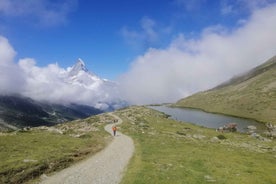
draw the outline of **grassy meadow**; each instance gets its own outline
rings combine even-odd
[[[104,131],[104,127],[105,123],[110,121],[108,116],[95,116],[83,120],[79,120],[69,123],[61,124],[55,127],[35,129],[24,131],[20,131],[8,133],[0,133],[0,183],[23,183],[35,179],[43,173],[47,174],[67,167],[71,164],[103,149],[110,140],[110,135]]]
[[[121,127],[122,131],[134,139],[135,145],[135,152],[121,184],[139,184],[152,183],[165,184],[169,183],[180,184],[185,183],[189,184],[208,183],[233,184],[276,183],[276,177],[275,173],[276,167],[276,146],[275,142],[267,139],[261,140],[244,134],[236,133],[227,133],[221,134],[212,129],[200,127],[194,125],[167,119],[164,114],[142,107],[133,107],[116,112],[125,122]]]
[[[114,112],[122,118],[123,122],[120,126],[120,131],[129,136],[134,140],[135,146],[135,151],[121,183],[124,184],[138,184],[153,183],[164,184],[171,183],[176,184],[185,183],[189,184],[208,183],[233,184],[242,184],[276,183],[276,145],[275,141],[264,137],[262,139],[239,133],[219,133],[212,129],[205,128],[182,122],[180,122],[170,119],[164,114],[145,107],[135,106],[123,109]],[[60,170],[79,160],[83,159],[97,152],[105,147],[111,139],[111,136],[106,133],[103,128],[106,123],[112,122],[112,117],[106,114],[102,114],[85,119],[58,125],[46,130],[42,127],[27,131],[4,133],[0,134],[0,183],[35,183],[37,178],[44,173],[48,175],[55,171]]]

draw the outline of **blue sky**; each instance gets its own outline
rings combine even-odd
[[[0,37],[4,38],[2,48],[0,42],[0,60],[9,59],[16,64],[22,59],[31,58],[37,68],[47,68],[48,64],[57,63],[60,68],[66,68],[72,66],[79,57],[86,63],[88,69],[103,78],[119,81],[124,90],[122,94],[134,103],[149,103],[173,101],[198,91],[210,88],[263,62],[276,54],[276,0],[139,0],[4,0],[0,0]]]
[[[56,1],[44,0],[40,0],[39,3],[31,3],[37,1],[27,0],[10,0],[13,6],[19,9],[12,12],[13,7],[9,7],[4,10],[3,3],[7,0],[1,0],[2,6],[0,10],[0,35],[5,36],[9,41],[17,53],[17,59],[27,57],[35,58],[38,66],[46,66],[47,64],[56,62],[62,67],[70,67],[80,57],[85,61],[88,68],[102,77],[114,80],[122,73],[126,72],[134,58],[142,54],[151,47],[156,48],[165,48],[176,37],[180,34],[184,34],[188,37],[197,37],[203,29],[211,25],[220,25],[232,28],[236,27],[239,20],[247,18],[253,9],[261,6],[265,6],[274,1],[228,1],[224,0],[220,1],[208,0],[164,0],[160,1],[150,0],[122,0],[118,1],[108,0],[71,0],[67,1],[63,0]],[[55,14],[53,18],[47,19],[45,11]],[[31,7],[38,10],[30,10]],[[27,2],[28,6],[22,5]],[[63,8],[66,4],[67,8]]]

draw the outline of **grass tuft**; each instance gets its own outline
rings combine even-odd
[[[223,140],[227,138],[225,136],[220,134],[220,135],[217,136],[218,139]]]

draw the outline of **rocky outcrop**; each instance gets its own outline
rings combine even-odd
[[[265,133],[265,135],[269,137],[276,138],[276,125],[270,124],[272,123],[268,123],[266,124],[267,130]]]

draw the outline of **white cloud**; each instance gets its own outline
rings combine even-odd
[[[80,83],[76,82],[74,83],[69,76],[69,72],[71,68],[65,69],[59,67],[58,64],[50,64],[45,67],[37,67],[34,59],[28,58],[19,60],[19,65],[25,73],[26,84],[24,90],[20,93],[25,96],[30,97],[36,100],[45,101],[56,103],[77,103],[89,105],[96,106],[98,105],[99,101],[106,102],[114,100],[116,97],[107,95],[114,93],[114,91],[107,87],[101,86],[102,82],[96,82],[88,87],[86,85],[85,81]],[[87,76],[79,76],[81,80],[87,80]]]
[[[78,0],[63,0],[59,1],[43,0],[0,0],[0,14],[4,15],[4,16],[21,18],[25,21],[27,17],[27,20],[32,22],[36,24],[39,24],[45,26],[52,26],[62,24],[66,22],[67,21],[67,17],[70,13],[76,9],[78,2]]]
[[[158,33],[154,30],[155,28],[156,23],[151,19],[147,17],[144,17],[141,21],[141,25],[144,31],[145,35],[145,40],[149,40],[149,42],[153,42],[157,41],[158,37]]]
[[[16,53],[6,38],[0,36],[0,95],[19,94],[40,101],[46,101],[54,103],[64,103],[62,104],[75,103],[89,105],[104,109],[109,106],[106,104],[112,103],[116,100],[118,100],[118,95],[116,86],[113,82],[104,81],[95,76],[89,77],[90,75],[84,72],[78,74],[77,78],[75,75],[71,76],[70,74],[71,68],[65,69],[58,66],[58,64],[50,64],[45,67],[38,67],[35,60],[31,58],[20,59],[18,63],[14,63],[14,57]]]
[[[21,91],[23,86],[25,82],[24,80],[23,73],[20,69],[13,61],[14,58],[16,53],[9,43],[7,39],[1,36],[0,37],[0,86],[1,86],[0,90],[0,94],[5,94],[16,93],[19,91]]]
[[[9,63],[13,62],[14,56],[15,58],[16,53],[9,43],[9,41],[4,37],[0,36],[0,63],[1,65],[5,65]]]
[[[274,0],[239,0],[235,1],[229,0],[224,0],[222,1],[221,2],[221,11],[222,15],[235,14],[237,14],[241,12],[245,13],[246,12],[251,12],[263,7],[267,6],[272,3],[275,3],[276,1]]]
[[[132,30],[127,27],[123,27],[121,30],[121,33],[125,40],[127,44],[128,44],[134,48],[137,49],[143,48],[147,48],[158,43],[160,35],[162,34],[166,34],[167,31],[168,33],[168,28],[165,28],[157,27],[157,23],[152,19],[148,17],[143,17],[140,21],[140,30]]]
[[[213,87],[237,74],[244,72],[258,65],[276,54],[276,39],[275,35],[276,25],[276,4],[259,10],[255,10],[249,20],[234,30],[229,30],[220,26],[215,26],[209,27],[202,31],[200,39],[187,39],[182,35],[175,39],[167,49],[149,49],[144,55],[137,58],[133,63],[129,71],[121,77],[121,83],[124,96],[131,102],[137,104],[143,104],[167,102],[172,102],[198,91],[207,89]]]
[[[181,8],[183,8],[187,11],[194,11],[200,9],[202,6],[206,1],[207,0],[175,0],[172,2]]]

